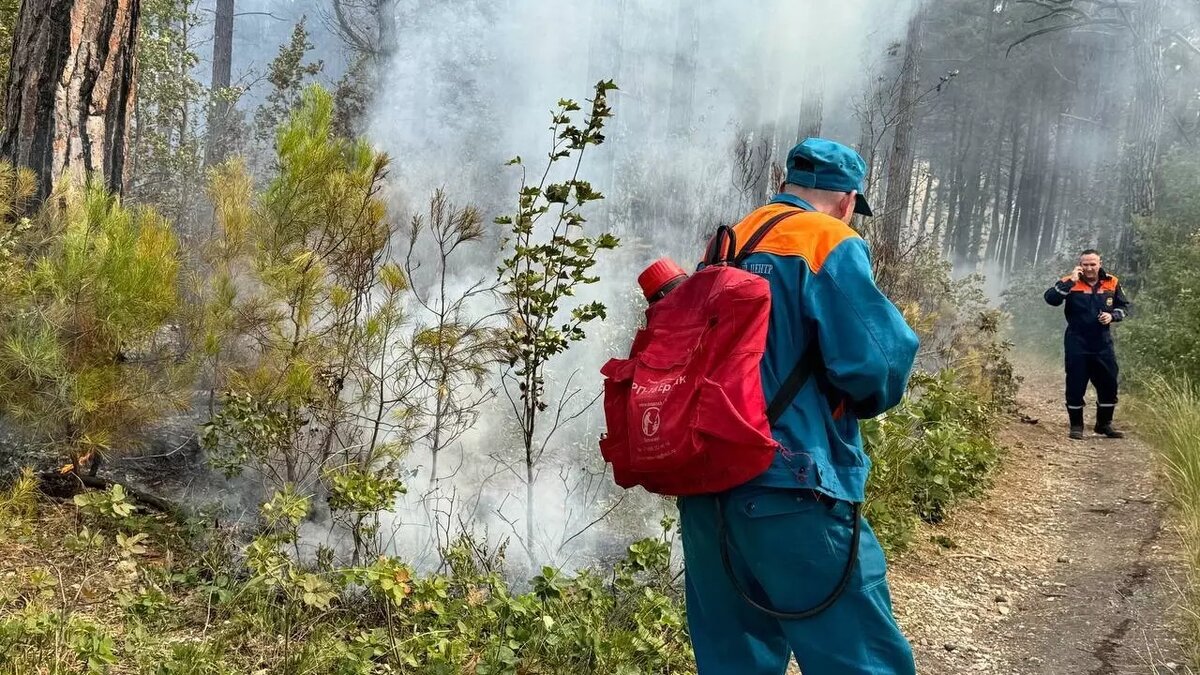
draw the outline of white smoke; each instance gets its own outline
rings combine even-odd
[[[502,163],[517,154],[539,171],[549,148],[549,113],[564,96],[583,102],[599,79],[613,79],[620,89],[609,96],[615,112],[605,144],[589,150],[581,174],[608,197],[586,213],[592,233],[612,231],[623,235],[623,247],[600,264],[601,283],[584,290],[578,301],[603,300],[610,308],[611,320],[590,326],[588,339],[554,362],[549,397],[556,401],[568,376],[582,392],[576,400],[589,400],[600,388],[599,366],[608,358],[624,354],[641,309],[634,278],[648,262],[668,254],[689,268],[698,257],[701,238],[715,223],[738,218],[748,205],[733,186],[731,147],[740,132],[765,140],[769,161],[780,162],[807,121],[800,116],[817,95],[823,101],[822,135],[853,145],[860,131],[852,109],[893,42],[902,37],[911,2],[886,0],[739,1],[584,0],[568,3],[546,0],[510,0],[492,3],[467,0],[421,7],[401,32],[399,50],[388,69],[370,117],[368,138],[393,158],[392,184],[400,210],[419,208],[435,187],[446,187],[453,200],[481,205],[488,220],[514,202],[518,173]],[[442,488],[476,509],[459,507],[455,514],[499,536],[516,534],[505,518],[523,519],[523,488],[516,476],[493,463],[491,456],[516,450],[509,403],[502,392],[447,464],[463,466]],[[599,404],[560,433],[537,485],[539,529],[556,542],[607,507],[612,491],[569,490],[561,475],[579,476],[583,466],[601,470],[596,442],[603,420]],[[397,526],[397,547],[408,558],[428,557],[434,522],[415,489],[385,528]],[[639,510],[625,511],[634,531],[651,528],[665,507],[644,494],[629,497]],[[580,564],[571,554],[594,552],[605,542],[583,535],[565,551],[538,553],[540,560]],[[477,262],[459,276],[464,288],[476,278],[495,273],[496,246],[486,243]],[[410,458],[415,467],[429,464],[419,453]]]

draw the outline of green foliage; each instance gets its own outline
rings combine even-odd
[[[332,99],[326,91],[314,87],[305,92],[302,105],[277,134],[279,174],[261,195],[254,195],[243,168],[234,161],[216,172],[212,185],[220,231],[211,256],[215,273],[207,280],[204,342],[214,381],[223,388],[222,405],[202,434],[216,464],[232,473],[248,467],[266,475],[279,487],[288,482],[310,491],[322,475],[356,466],[363,469],[396,459],[401,448],[381,442],[376,432],[388,411],[377,407],[374,427],[354,423],[353,406],[379,390],[378,379],[390,375],[372,370],[402,322],[401,295],[408,287],[397,267],[382,261],[390,230],[378,192],[388,160],[362,143],[339,138],[332,133]],[[361,453],[340,454],[334,438],[340,431],[347,446],[369,433],[371,441]]]
[[[279,52],[268,68],[267,80],[273,88],[254,115],[255,132],[260,141],[276,137],[276,131],[302,104],[307,82],[323,70],[323,62],[306,63],[305,58],[313,46],[310,41],[305,16],[294,27],[289,42],[281,46]]]
[[[111,524],[118,524],[123,522],[135,513],[136,507],[128,498],[124,488],[119,484],[115,484],[103,492],[97,492],[83,493],[75,496],[73,501],[80,511],[86,515],[104,520]]]
[[[127,208],[94,183],[81,190],[67,184],[31,222],[6,222],[9,244],[1,246],[0,275],[4,294],[0,302],[0,412],[24,428],[37,434],[75,465],[82,456],[110,453],[132,444],[143,427],[182,403],[182,359],[176,358],[169,327],[180,306],[176,282],[179,261],[176,241],[165,221],[149,208]],[[20,200],[32,184],[30,177],[3,169],[9,200]]]
[[[586,222],[580,207],[604,197],[577,176],[586,147],[604,142],[603,130],[606,119],[612,115],[607,103],[607,92],[617,88],[610,82],[600,82],[596,87],[591,111],[582,128],[574,126],[570,114],[582,109],[575,101],[562,100],[552,119],[554,138],[547,169],[538,184],[530,185],[523,179],[516,216],[497,217],[496,222],[511,229],[505,245],[512,250],[498,269],[504,291],[513,306],[513,326],[506,338],[515,377],[521,380],[521,400],[530,402],[531,409],[542,412],[541,397],[545,390],[540,371],[546,362],[586,336],[582,327],[588,322],[605,317],[605,307],[596,301],[569,309],[570,320],[560,325],[561,304],[575,294],[579,286],[596,283],[599,279],[587,273],[596,263],[596,253],[617,247],[618,240],[609,233],[592,238],[578,234]],[[570,180],[552,184],[547,180],[553,165],[574,158],[574,171]],[[547,234],[535,233],[536,225],[549,213],[553,219]],[[509,164],[523,165],[519,156]]]
[[[195,0],[150,0],[142,3],[139,19],[137,100],[130,143],[132,179],[128,194],[131,201],[151,204],[170,217],[182,237],[190,239],[196,235],[194,224],[203,191],[204,118],[209,101],[208,89],[192,75],[201,60],[195,47],[211,37],[210,31],[203,26]]]
[[[1139,432],[1155,449],[1168,486],[1179,526],[1187,564],[1186,579],[1182,587],[1183,594],[1185,637],[1191,650],[1190,659],[1193,664],[1200,663],[1200,555],[1200,389],[1186,376],[1158,376],[1147,378],[1147,385],[1134,409],[1139,425]]]
[[[485,381],[493,366],[504,356],[503,346],[506,335],[498,326],[500,315],[478,311],[479,300],[494,300],[497,282],[480,279],[460,293],[449,292],[454,276],[461,273],[466,246],[479,243],[483,236],[482,219],[475,208],[454,206],[441,189],[430,198],[428,213],[413,216],[408,231],[409,247],[403,270],[409,278],[418,279],[424,270],[423,289],[413,288],[412,299],[423,316],[408,342],[411,359],[412,390],[410,412],[422,421],[414,430],[414,443],[428,448],[431,458],[430,481],[436,483],[439,478],[438,461],[442,451],[456,442],[475,423],[480,409],[494,394]]]
[[[427,673],[676,673],[694,671],[680,593],[670,561],[672,521],[664,520],[662,537],[633,542],[626,557],[606,574],[586,570],[573,576],[545,567],[522,592],[510,587],[498,571],[504,552],[466,533],[446,550],[447,572],[423,576],[395,557],[380,557],[363,566],[313,570],[283,551],[307,512],[309,500],[287,489],[262,506],[264,531],[245,548],[245,568],[231,558],[212,569],[201,549],[160,547],[175,538],[81,530],[77,537],[125,544],[120,571],[108,577],[96,565],[112,553],[107,549],[56,555],[55,568],[35,567],[5,580],[9,601],[0,600],[0,669],[28,672],[35,666],[57,668],[49,672],[103,672],[119,663],[137,672],[164,675],[259,672],[385,673],[423,675]],[[93,581],[81,603],[60,590],[77,574]],[[51,527],[43,545],[66,551]],[[226,592],[212,593],[215,584]]]
[[[887,549],[892,552],[903,550],[910,541],[918,519],[937,524],[957,501],[979,494],[986,487],[988,474],[999,459],[999,450],[992,433],[998,421],[999,407],[957,382],[956,371],[947,369],[935,376],[915,374],[912,381],[912,394],[901,405],[879,417],[862,422],[864,442],[873,464],[868,486],[867,516]]]
[[[609,233],[588,237],[581,232],[586,221],[581,207],[604,197],[578,176],[587,147],[603,143],[606,120],[613,115],[606,96],[617,87],[610,81],[597,82],[590,110],[580,127],[571,116],[582,109],[577,102],[563,98],[551,118],[552,143],[547,166],[536,183],[531,183],[520,156],[508,162],[523,169],[516,214],[495,218],[495,222],[508,228],[504,245],[507,254],[498,270],[502,291],[510,306],[510,326],[503,339],[509,368],[504,377],[516,383],[519,394],[508,393],[521,428],[527,488],[525,547],[531,552],[534,545],[533,522],[534,515],[533,494],[534,469],[547,442],[537,451],[537,420],[550,406],[544,399],[546,363],[586,337],[584,326],[606,316],[606,306],[598,301],[565,307],[582,287],[596,283],[599,279],[589,273],[600,251],[615,249],[619,241]],[[562,182],[551,182],[549,177],[559,163],[568,162],[570,177]],[[538,227],[548,215],[549,226]]]
[[[1194,382],[1200,381],[1200,343],[1196,339],[1196,328],[1200,323],[1200,285],[1193,274],[1200,264],[1200,202],[1195,193],[1195,184],[1200,178],[1200,164],[1191,153],[1179,153],[1163,164],[1161,175],[1163,205],[1152,219],[1142,219],[1135,223],[1138,244],[1146,259],[1154,262],[1141,271],[1140,282],[1130,319],[1115,331],[1120,337],[1121,354],[1128,364],[1127,372],[1149,377],[1162,372]]]
[[[913,250],[890,276],[892,288],[888,295],[902,310],[907,321],[919,335],[922,344],[917,368],[933,372],[951,368],[958,372],[966,386],[979,396],[1002,408],[1013,408],[1019,381],[1009,357],[1013,344],[1003,336],[1009,315],[992,307],[984,291],[985,279],[977,273],[958,279],[951,278],[951,264],[944,260],[937,249],[923,247]]]

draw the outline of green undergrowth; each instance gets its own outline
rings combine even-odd
[[[678,589],[669,565],[671,521],[663,521],[664,536],[632,543],[624,560],[605,573],[585,571],[572,577],[546,567],[519,593],[500,574],[505,550],[465,535],[444,551],[444,572],[420,576],[402,561],[384,556],[358,567],[338,567],[321,561],[301,566],[289,554],[307,503],[282,493],[262,508],[262,529],[246,548],[236,553],[218,531],[181,527],[141,514],[119,488],[78,498],[71,506],[38,503],[31,475],[24,478],[0,500],[5,568],[0,586],[0,673],[142,673],[160,675],[235,673],[328,673],[342,675],[384,673],[672,673],[693,671]]]
[[[1183,615],[1182,623],[1190,650],[1190,662],[1193,667],[1200,666],[1200,392],[1195,383],[1185,377],[1173,379],[1158,377],[1146,382],[1139,394],[1134,407],[1139,433],[1155,450],[1175,511],[1175,519],[1183,545],[1186,565],[1186,574],[1181,584]]]
[[[1000,459],[1001,453],[994,431],[1002,422],[1003,412],[998,404],[959,382],[954,370],[947,369],[936,375],[915,374],[911,385],[914,393],[898,406],[877,418],[862,423],[864,441],[873,463],[868,488],[866,515],[887,551],[892,554],[902,551],[912,543],[919,522],[940,523],[957,502],[980,494],[987,486],[991,471]]]
[[[28,473],[0,498],[0,559],[5,563],[0,581],[0,673],[131,673],[161,675],[244,673],[446,673],[689,673],[695,671],[687,636],[680,573],[670,565],[675,522],[664,518],[660,536],[634,542],[614,568],[570,574],[546,567],[519,591],[503,576],[506,543],[496,545],[464,533],[442,553],[442,571],[420,575],[399,558],[381,557],[347,568],[325,558],[299,563],[294,553],[300,525],[311,506],[307,498],[285,489],[262,507],[256,534],[246,545],[234,545],[228,533],[198,522],[183,525],[144,513],[119,486],[77,497],[73,503],[61,505],[39,501],[33,476]],[[901,406],[862,426],[874,463],[867,514],[891,554],[901,552],[911,541],[919,521],[938,522],[960,500],[979,493],[1000,455],[991,432],[997,411],[948,371],[913,377],[912,394]]]

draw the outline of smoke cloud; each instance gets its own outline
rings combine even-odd
[[[613,79],[620,89],[609,96],[615,112],[604,145],[589,149],[581,174],[608,197],[586,213],[592,232],[611,231],[623,237],[622,249],[604,258],[598,272],[604,281],[585,290],[578,301],[602,300],[610,307],[610,320],[589,328],[589,339],[553,362],[550,399],[566,394],[565,382],[580,390],[571,407],[601,391],[598,369],[607,358],[624,354],[644,306],[636,292],[635,275],[654,258],[670,254],[687,267],[697,259],[704,238],[719,223],[737,219],[771,187],[766,168],[749,194],[739,187],[732,149],[741,137],[760,162],[779,162],[805,130],[820,125],[821,134],[853,145],[859,139],[854,103],[869,87],[890,45],[902,36],[912,3],[887,0],[739,1],[666,2],[641,0],[463,2],[407,7],[418,0],[402,0],[398,9],[413,20],[401,28],[400,47],[385,74],[370,117],[368,138],[394,158],[391,179],[397,211],[419,211],[433,189],[444,186],[454,201],[478,204],[489,219],[514,203],[519,173],[502,164],[517,154],[539,172],[550,146],[549,113],[561,97],[585,100],[598,80]],[[668,505],[644,493],[630,494],[617,512],[621,524],[600,527],[557,549],[556,545],[608,508],[618,495],[603,471],[595,441],[604,424],[599,404],[557,433],[536,486],[540,531],[552,543],[534,556],[540,561],[574,565],[626,546],[630,537],[651,532]],[[456,505],[441,515],[452,521],[461,518],[500,536],[516,534],[523,514],[524,485],[495,459],[518,449],[510,405],[496,382],[498,396],[447,464],[461,467],[431,495],[414,489],[385,526],[398,532],[396,546],[409,559],[429,554],[440,517],[432,503]],[[491,241],[454,281],[464,289],[481,276],[494,275],[497,250]],[[426,467],[430,460],[417,452],[410,458],[413,467]]]

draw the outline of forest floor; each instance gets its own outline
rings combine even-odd
[[[897,561],[890,572],[897,617],[914,646],[921,675],[964,673],[1111,675],[1188,672],[1177,632],[1171,628],[1180,611],[1182,569],[1178,536],[1171,525],[1151,449],[1139,440],[1130,420],[1118,407],[1117,426],[1132,434],[1117,441],[1091,434],[1092,410],[1088,409],[1088,437],[1082,441],[1069,440],[1062,400],[1062,376],[1059,368],[1042,364],[1021,368],[1026,379],[1019,398],[1024,421],[1015,419],[1000,435],[1008,454],[986,497],[955,510],[945,524],[923,530],[923,541]]]

